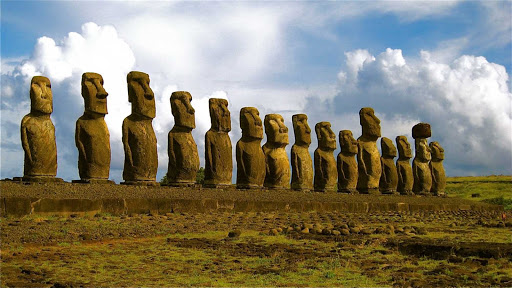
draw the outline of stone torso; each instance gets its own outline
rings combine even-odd
[[[49,116],[34,116],[28,113],[22,120],[21,126],[22,134],[22,142],[25,151],[24,166],[24,176],[56,176],[57,170],[57,151],[55,137],[55,128]],[[27,137],[24,139],[23,135]],[[25,149],[28,146],[28,150]]]
[[[103,117],[95,119],[88,119],[83,116],[76,121],[76,136],[77,146],[82,145],[83,149],[79,146],[79,157],[78,161],[79,173],[81,179],[108,179],[109,175],[111,157],[110,142],[110,136],[107,126]]]
[[[291,151],[291,159],[292,173],[291,188],[301,190],[311,190],[313,187],[313,163],[308,147],[305,147],[297,145],[293,145]]]
[[[412,169],[409,158],[406,160],[398,160],[397,159],[396,166],[398,177],[397,191],[404,195],[408,195],[412,193],[413,185],[414,182]]]
[[[337,157],[338,181],[338,191],[343,192],[349,192],[356,189],[358,177],[357,164],[354,154],[347,154],[339,153]]]
[[[358,156],[360,161],[358,163],[358,180],[357,189],[364,193],[370,189],[379,189],[379,183],[382,171],[381,166],[380,155],[375,141],[366,141],[358,139],[359,144],[361,148]]]
[[[196,144],[192,136],[191,132],[178,132],[173,129],[168,134],[168,150],[169,158],[168,171],[167,175],[169,182],[178,182],[195,183],[197,172],[199,168],[199,158]]]
[[[337,172],[336,161],[334,158],[333,151],[325,151],[320,149],[316,149],[314,153],[315,169],[314,183],[314,187],[315,191],[333,192],[337,184]]]
[[[265,177],[265,156],[260,145],[261,141],[260,139],[252,141],[245,141],[242,139],[237,142],[236,149],[237,171],[237,186],[254,187],[260,187],[263,185]]]
[[[444,168],[443,163],[442,161],[432,161],[431,160],[430,165],[432,176],[432,186],[431,191],[436,195],[444,195],[446,186],[446,177]]]
[[[424,194],[429,195],[432,185],[432,177],[429,165],[429,163],[423,162],[415,158],[412,166],[414,179],[413,190],[414,194]]]
[[[286,151],[284,147],[277,147],[279,148],[269,147],[266,143],[262,148],[265,156],[266,164],[266,173],[264,183],[264,187],[275,188],[289,188],[290,182],[290,173],[289,160]]]
[[[396,167],[394,162],[392,158],[387,158],[381,157],[382,173],[379,186],[380,186],[380,190],[384,193],[392,193],[396,192],[398,183],[398,176]]]
[[[231,184],[233,167],[232,158],[232,145],[228,133],[224,132],[217,132],[209,130],[205,136],[205,184],[222,184],[229,185]]]
[[[155,181],[158,165],[157,146],[156,137],[152,125],[152,119],[147,119],[141,120],[135,119],[130,116],[123,121],[123,134],[128,133],[122,136],[128,140],[122,144],[128,145],[131,154],[132,164],[129,160],[126,154],[123,174],[123,179],[126,181]]]

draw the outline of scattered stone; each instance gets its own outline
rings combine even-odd
[[[300,232],[303,234],[309,234],[309,228],[305,227],[307,228],[302,229]]]
[[[332,229],[331,234],[335,236],[339,236],[341,233],[341,232],[337,230],[333,230]]]
[[[351,234],[349,230],[347,229],[342,229],[339,231],[342,235],[347,236]]]
[[[228,237],[231,238],[235,238],[240,236],[241,235],[241,231],[239,230],[233,230],[235,231],[231,231],[228,233]]]

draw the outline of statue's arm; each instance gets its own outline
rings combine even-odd
[[[246,175],[245,163],[244,162],[243,156],[243,152],[239,144],[240,143],[237,143],[236,148],[236,156],[237,164],[237,169],[241,168],[242,175]]]
[[[28,142],[27,131],[26,125],[25,125],[24,121],[22,121],[21,128],[21,136],[22,146],[27,156],[30,163],[32,163],[32,157],[30,149],[30,146]]]
[[[341,179],[345,180],[348,178],[345,175],[344,167],[343,162],[343,161],[340,155],[338,155],[337,160],[337,164],[338,178],[342,178]]]
[[[381,158],[381,171],[382,171],[381,175],[381,179],[383,182],[384,183],[389,184],[389,180],[388,182],[387,177],[388,179],[387,174],[387,169],[386,171],[385,166]]]
[[[125,154],[125,158],[128,160],[130,167],[133,167],[133,160],[131,150],[129,143],[129,130],[125,122],[123,122],[122,129],[122,140],[124,148]]]
[[[402,174],[402,170],[400,166],[397,163],[396,166],[397,172],[399,183],[402,183],[403,185],[404,182]]]
[[[212,144],[209,137],[208,136],[208,131],[206,135],[205,133],[205,160],[207,160],[210,165],[205,165],[205,168],[210,170],[211,173],[213,173],[215,169],[216,166],[214,162],[215,160],[212,155],[212,148],[213,150]]]
[[[431,164],[429,164],[429,169],[430,167],[432,177],[432,181],[433,183],[437,183],[435,170],[433,168]]]
[[[84,160],[87,162],[87,156],[85,152],[85,148],[81,140],[81,130],[82,130],[81,126],[77,120],[76,124],[75,135],[75,142],[76,146],[78,149],[80,154],[83,155]]]
[[[174,150],[174,143],[171,132],[169,132],[168,137],[168,150],[169,166],[172,167],[176,167],[176,156]]]
[[[365,163],[363,159],[363,156],[364,150],[361,143],[358,140],[358,150],[357,159],[359,164],[362,168],[362,172],[363,171],[365,175],[368,175],[367,170]]]

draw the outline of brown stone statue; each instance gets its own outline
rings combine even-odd
[[[414,181],[412,169],[410,162],[410,160],[412,157],[412,153],[411,148],[406,136],[396,136],[396,142],[398,149],[399,158],[396,162],[396,166],[398,178],[397,192],[398,192],[402,195],[413,195],[412,189]]]
[[[265,177],[265,169],[266,165],[265,160],[265,156],[261,147],[260,144],[263,137],[263,131],[262,122],[259,116],[259,111],[253,107],[245,107],[240,110],[240,124],[242,131],[242,138],[237,142],[236,149],[237,173],[237,188],[239,189],[262,188]]]
[[[199,168],[199,159],[197,146],[192,136],[191,132],[195,127],[195,111],[190,102],[192,99],[191,93],[184,91],[172,92],[170,99],[171,107],[171,111],[174,117],[175,124],[168,134],[168,155],[169,159],[167,177],[169,185],[174,186],[182,186],[195,185],[197,172]]]
[[[362,127],[362,135],[358,139],[358,178],[357,189],[360,193],[367,194],[379,194],[379,183],[382,171],[380,157],[376,142],[381,135],[380,120],[375,116],[373,108],[366,107],[361,109],[359,113],[360,117],[360,123]]]
[[[354,194],[358,194],[356,189],[358,177],[358,170],[357,163],[355,157],[358,151],[358,146],[357,142],[354,138],[352,132],[349,130],[341,130],[339,133],[340,150],[341,150],[337,157],[338,185],[338,192]]]
[[[380,190],[382,194],[397,194],[398,176],[397,170],[393,159],[397,156],[397,151],[391,139],[382,136],[381,141],[381,147],[382,155],[381,160],[382,172],[379,185]]]
[[[78,165],[80,180],[72,182],[85,183],[114,183],[108,180],[109,174],[111,157],[110,142],[110,134],[104,118],[107,113],[107,98],[108,94],[103,87],[103,79],[101,75],[96,73],[84,73],[82,76],[82,95],[85,107],[84,114],[76,121],[75,142],[79,152]]]
[[[31,109],[30,113],[24,116],[21,122],[21,140],[24,153],[24,172],[23,181],[34,182],[54,182],[63,180],[55,177],[57,173],[57,150],[55,138],[55,128],[50,117],[53,110],[53,100],[50,80],[46,77],[42,76],[34,76],[31,81],[30,93],[31,105]]]
[[[432,176],[431,171],[429,166],[429,162],[431,159],[431,152],[427,142],[427,138],[431,137],[431,129],[429,124],[425,123],[419,123],[414,126],[412,130],[412,135],[415,140],[415,146],[416,154],[412,166],[414,179],[413,190],[414,194],[427,195],[431,195],[430,191],[432,186]]]
[[[152,125],[152,121],[156,114],[154,94],[149,85],[150,80],[148,74],[136,71],[132,71],[127,76],[129,102],[132,103],[132,113],[124,119],[122,127],[122,136],[125,153],[125,158],[123,174],[124,184],[145,185],[159,185],[156,181],[156,175],[158,166],[157,145],[157,140]]]
[[[228,132],[231,131],[231,125],[230,112],[228,109],[228,101],[225,99],[210,98],[209,101],[209,107],[211,122],[211,127],[205,134],[205,187],[218,187],[229,186],[231,185],[233,165],[232,160],[232,144]]]
[[[308,149],[311,143],[311,130],[307,122],[307,114],[297,114],[292,116],[295,138],[295,142],[291,150],[291,158],[292,174],[291,187],[293,190],[304,191],[309,191],[313,189],[313,164],[311,156]]]
[[[269,114],[265,116],[264,123],[265,132],[267,137],[267,141],[262,147],[266,162],[266,173],[264,182],[264,186],[271,189],[282,188],[290,188],[290,163],[285,148],[289,144],[288,133],[288,128],[285,126],[283,117],[278,114]]]
[[[432,186],[431,191],[434,195],[439,196],[445,196],[446,181],[446,177],[444,168],[443,164],[444,156],[444,150],[438,142],[430,142],[429,146],[431,150],[431,158],[430,167],[432,175]]]
[[[315,125],[315,130],[318,141],[318,147],[314,152],[314,162],[315,166],[314,183],[314,190],[320,192],[335,192],[337,181],[337,168],[335,159],[333,153],[336,148],[336,139],[335,135],[331,129],[331,124],[328,122],[320,122]]]

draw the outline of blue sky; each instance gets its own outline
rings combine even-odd
[[[320,121],[331,121],[334,130],[351,129],[356,137],[361,134],[357,114],[361,107],[372,106],[382,121],[383,136],[393,139],[398,135],[406,135],[412,143],[410,128],[417,122],[430,122],[433,128],[432,141],[439,141],[447,152],[445,167],[449,175],[512,174],[512,148],[510,74],[512,66],[511,25],[512,1],[449,1],[427,2],[409,1],[317,2],[224,2],[106,1],[1,1],[2,96],[1,101],[1,178],[21,175],[23,155],[19,138],[19,120],[29,111],[27,82],[33,75],[47,75],[52,82],[55,109],[52,118],[56,126],[59,156],[59,176],[69,180],[77,178],[77,152],[74,146],[74,123],[84,110],[79,86],[81,74],[88,71],[102,73],[109,96],[109,115],[105,116],[111,132],[112,159],[111,178],[121,181],[123,152],[120,143],[120,121],[129,114],[124,75],[132,69],[148,72],[157,98],[157,117],[154,122],[159,144],[159,178],[163,176],[167,167],[166,135],[173,125],[168,99],[172,91],[182,89],[192,92],[198,126],[193,133],[203,162],[204,133],[210,127],[206,100],[210,97],[224,97],[229,100],[233,121],[232,142],[236,142],[240,136],[237,115],[242,106],[256,106],[262,114],[281,113],[291,129],[291,114],[308,113],[311,126]],[[317,147],[314,142],[310,147],[311,153]]]

